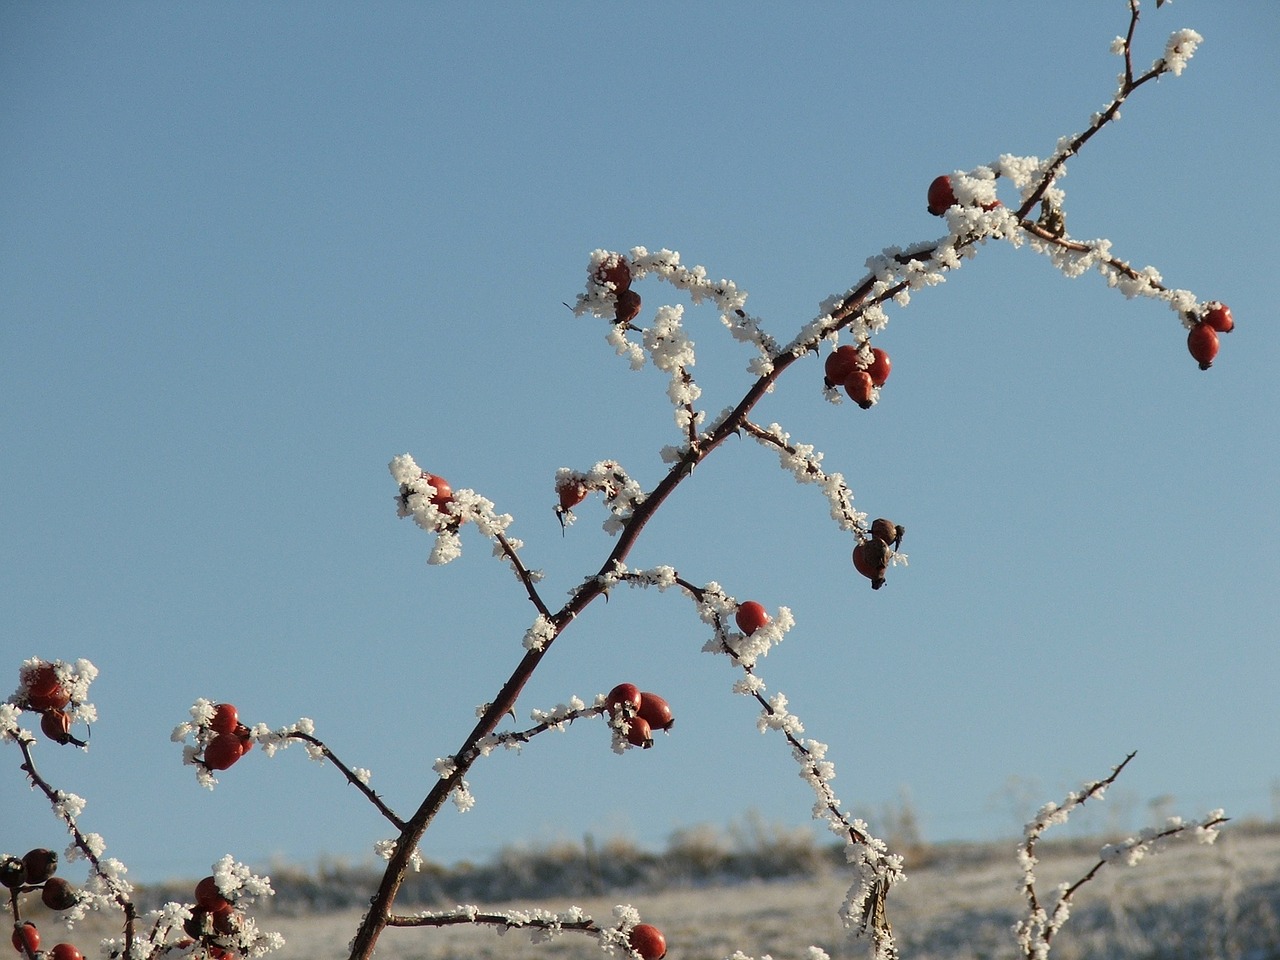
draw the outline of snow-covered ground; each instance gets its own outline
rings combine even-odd
[[[1214,846],[1187,846],[1166,851],[1132,867],[1110,865],[1076,895],[1071,918],[1053,944],[1054,960],[1192,958],[1196,960],[1277,960],[1280,956],[1280,834],[1234,834],[1227,829]],[[834,873],[816,880],[748,884],[714,889],[682,889],[577,902],[588,913],[607,924],[614,902],[630,902],[666,933],[671,960],[722,960],[738,949],[753,957],[805,958],[808,944],[818,944],[834,958],[867,956],[867,939],[849,938],[835,916],[848,882]],[[1018,956],[1012,927],[1024,906],[1012,850],[1008,858],[975,865],[918,867],[889,899],[890,915],[904,960],[990,960]],[[389,960],[486,960],[490,958],[597,958],[603,956],[593,938],[569,933],[537,946],[525,932],[454,927],[386,930],[376,955]],[[289,943],[279,957],[312,960],[341,957],[358,920],[358,912],[315,916],[261,916],[262,927],[281,931]],[[1078,880],[1098,858],[1044,850],[1037,871],[1041,898],[1050,900],[1057,882]],[[549,901],[502,905],[564,910],[570,903]]]
[[[1213,846],[1185,844],[1154,855],[1135,866],[1109,865],[1076,893],[1069,921],[1053,942],[1051,960],[1280,960],[1280,833],[1226,828]],[[807,946],[817,944],[833,958],[868,957],[868,939],[849,936],[836,917],[850,879],[835,871],[817,878],[705,888],[680,887],[658,892],[632,892],[603,897],[479,904],[483,909],[542,909],[558,912],[575,905],[608,926],[615,903],[630,903],[667,935],[670,960],[723,960],[739,950],[756,959],[770,954],[775,960],[808,960]],[[1012,841],[1006,848],[951,857],[944,847],[933,864],[909,869],[907,882],[893,890],[887,905],[903,960],[999,960],[1019,957],[1012,926],[1026,912]],[[598,960],[604,956],[593,937],[569,933],[536,945],[528,932],[458,926],[385,930],[375,954],[384,960]],[[280,931],[288,941],[277,960],[336,960],[344,957],[361,914],[355,910],[293,915],[256,911],[260,929]],[[1043,845],[1036,870],[1040,900],[1051,907],[1057,883],[1076,881],[1097,863],[1097,856]],[[72,932],[45,930],[49,943],[72,938],[89,957],[96,937],[113,934],[119,918],[92,915]]]

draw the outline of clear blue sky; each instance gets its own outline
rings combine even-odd
[[[203,873],[218,856],[363,859],[390,830],[334,772],[292,749],[269,761],[256,750],[206,794],[167,737],[197,696],[236,702],[247,719],[279,726],[304,716],[401,811],[410,811],[519,655],[533,608],[473,530],[451,567],[428,568],[431,539],[395,515],[388,459],[402,452],[509,512],[552,601],[597,567],[612,545],[591,508],[564,537],[552,512],[554,471],[616,457],[647,487],[662,474],[657,450],[676,439],[660,373],[632,373],[604,342],[605,324],[569,313],[592,248],[669,247],[749,291],[748,309],[784,340],[862,274],[866,256],[941,233],[923,208],[930,179],[1011,153],[1044,155],[1108,100],[1121,62],[1107,50],[1128,19],[1121,0],[1036,5],[1002,0],[960,10],[953,4],[308,4],[6,3],[0,11],[0,609],[9,693],[23,657],[89,658],[103,671],[92,692],[101,715],[88,755],[41,745],[40,767],[58,786],[89,798],[84,821],[141,880]],[[1119,256],[1160,268],[1169,284],[1230,303],[1238,323],[1211,372],[1197,371],[1175,316],[1155,302],[1127,302],[1094,274],[1069,282],[1033,253],[994,246],[892,317],[880,341],[895,361],[881,404],[869,412],[822,402],[818,359],[798,363],[756,413],[823,451],[868,512],[905,523],[911,565],[875,594],[855,572],[823,500],[747,439],[717,452],[650,527],[632,557],[794,612],[798,625],[760,671],[832,753],[840,798],[873,821],[908,789],[928,839],[997,837],[1017,830],[1016,795],[1048,800],[1139,752],[1108,801],[1112,818],[1135,829],[1163,795],[1184,815],[1270,816],[1279,772],[1280,607],[1275,278],[1280,169],[1280,5],[1181,1],[1144,12],[1137,61],[1149,65],[1174,29],[1194,26],[1206,41],[1182,77],[1144,87],[1063,180],[1072,234],[1110,237]],[[565,634],[521,701],[521,715],[630,680],[669,697],[679,722],[654,750],[615,756],[598,721],[491,758],[473,770],[474,811],[446,808],[423,849],[434,860],[484,857],[505,843],[622,834],[657,847],[679,826],[725,823],[752,808],[776,823],[806,824],[811,799],[780,737],[761,736],[728,662],[698,652],[709,633],[680,596],[627,592],[595,607]],[[703,308],[688,314],[706,406],[713,414],[742,395],[748,355]],[[0,851],[65,841],[45,806],[21,784],[13,748],[2,753]],[[645,315],[677,295],[648,282]]]

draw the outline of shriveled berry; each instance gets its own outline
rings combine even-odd
[[[1217,301],[1212,301],[1207,304],[1208,308],[1202,320],[1219,333],[1230,333],[1234,328],[1234,321],[1229,306]]]
[[[739,629],[748,636],[769,623],[770,619],[763,605],[756,601],[747,601],[739,605],[735,613],[735,619]]]
[[[844,345],[835,349],[829,354],[824,363],[824,372],[827,382],[833,386],[841,385],[860,367],[859,348],[852,345]]]
[[[872,537],[896,549],[900,544],[905,532],[904,527],[884,518],[877,518],[872,524],[870,530]]]
[[[653,746],[652,730],[647,720],[640,716],[634,716],[627,721],[628,727],[625,737],[632,745],[647,749]]]
[[[36,848],[27,852],[23,858],[24,878],[26,883],[30,885],[39,885],[54,875],[57,869],[59,857],[55,851],[45,848]]]
[[[636,925],[629,934],[629,943],[632,949],[645,960],[662,960],[667,951],[667,947],[664,935],[657,927],[649,924],[642,923]]]
[[[1219,340],[1216,330],[1206,322],[1200,322],[1193,327],[1189,333],[1187,342],[1189,351],[1198,364],[1201,370],[1209,370],[1219,350]]]
[[[948,208],[957,203],[950,177],[946,175],[941,175],[933,180],[928,189],[927,198],[928,212],[936,216],[942,216]]]
[[[41,893],[41,899],[45,906],[52,910],[60,911],[69,909],[77,903],[78,897],[75,888],[63,878],[54,876],[45,881]]]
[[[639,315],[642,303],[641,298],[634,290],[627,289],[618,293],[615,306],[615,318],[618,323],[628,323],[633,320]]]
[[[843,384],[846,393],[863,409],[869,409],[874,403],[874,383],[869,373],[864,370],[856,370]]]
[[[888,561],[888,545],[879,539],[874,538],[858,544],[853,550],[852,560],[856,570],[861,574],[871,580],[873,589],[879,589],[884,585]]]
[[[638,716],[646,720],[652,729],[666,731],[673,727],[674,719],[670,706],[664,698],[656,694],[642,691],[640,695],[640,701],[638,709]]]
[[[606,697],[606,710],[615,719],[621,715],[633,715],[639,710],[641,703],[641,693],[635,685],[625,681],[615,686]]]

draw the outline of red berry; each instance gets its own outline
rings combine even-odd
[[[642,302],[640,296],[635,291],[629,289],[618,292],[615,308],[615,318],[618,323],[628,323],[636,318],[639,314]]]
[[[606,697],[606,709],[610,715],[616,719],[620,715],[634,715],[639,709],[641,705],[641,694],[638,688],[632,683],[621,683],[614,687]]]
[[[229,912],[233,905],[221,892],[213,876],[208,876],[199,881],[195,888],[195,899],[198,906],[205,911],[212,914],[217,914]]]
[[[51,960],[84,960],[83,955],[76,947],[68,943],[63,942],[55,945],[50,952],[50,956]]]
[[[37,885],[43,883],[56,873],[59,858],[55,851],[45,848],[36,848],[27,852],[23,858],[24,878],[26,883],[30,885]]]
[[[211,932],[211,925],[207,924],[208,912],[197,906],[183,923],[184,932],[193,939],[200,939]]]
[[[642,923],[635,926],[629,934],[629,941],[631,948],[645,960],[662,960],[666,953],[667,949],[665,938],[659,929],[649,924]]]
[[[453,496],[450,484],[441,477],[428,473],[424,473],[423,477],[435,492],[430,499],[437,508],[443,510],[448,503],[452,502]]]
[[[246,751],[240,738],[232,734],[219,734],[205,747],[203,764],[211,770],[225,770],[234,764]]]
[[[882,541],[874,538],[867,541],[859,543],[852,552],[852,560],[856,570],[865,577],[871,580],[873,589],[878,589],[884,585],[888,558],[888,545]]]
[[[668,730],[673,726],[674,718],[670,707],[667,701],[659,695],[648,692],[641,692],[638,710],[638,716],[646,721],[653,730]]]
[[[843,384],[844,388],[850,397],[863,409],[869,409],[874,403],[873,395],[874,383],[870,374],[864,370],[856,370]]]
[[[640,716],[634,716],[627,721],[628,727],[625,737],[627,741],[633,745],[647,749],[653,746],[652,730],[648,721]]]
[[[859,348],[851,345],[845,345],[835,349],[827,358],[824,365],[824,372],[828,383],[834,386],[842,384],[859,368]]]
[[[12,936],[13,946],[18,952],[34,956],[39,949],[40,939],[40,934],[34,923],[27,921],[15,926]]]
[[[1201,370],[1206,370],[1210,368],[1219,350],[1219,340],[1216,330],[1207,322],[1200,322],[1193,327],[1188,336],[1188,350],[1198,363]]]
[[[561,511],[566,511],[583,502],[589,492],[587,487],[579,481],[569,480],[556,486]]]
[[[78,899],[75,889],[69,882],[62,878],[54,876],[45,881],[41,893],[41,899],[45,906],[52,910],[61,911],[69,909],[77,903]]]
[[[29,694],[51,694],[62,684],[53,663],[42,662],[37,666],[24,674],[24,686]]]
[[[735,613],[735,620],[740,630],[745,634],[749,635],[769,623],[770,619],[763,605],[755,601],[747,601],[739,605]]]
[[[1229,307],[1221,302],[1213,301],[1207,304],[1208,309],[1202,320],[1219,333],[1230,333],[1234,328],[1234,321]]]
[[[46,710],[42,715],[40,727],[42,732],[51,740],[59,744],[67,744],[71,739],[70,731],[71,727],[71,716],[60,710]]]
[[[605,259],[596,267],[595,278],[598,283],[606,285],[611,284],[617,294],[629,289],[632,278],[631,270],[628,261],[613,253]]]
[[[945,174],[934,179],[929,186],[927,195],[928,207],[928,212],[936,216],[942,216],[948,208],[956,204],[957,202],[952,186],[950,177]]]
[[[23,678],[28,707],[35,711],[62,710],[70,701],[70,695],[63,685],[53,663],[44,662],[31,671],[24,672]]]
[[[891,371],[891,361],[887,352],[879,348],[872,348],[873,359],[871,363],[866,369],[874,385],[881,386],[887,381]]]
[[[214,706],[214,713],[209,725],[211,729],[217,733],[232,733],[236,728],[239,722],[237,708],[231,703],[220,703]]]
[[[211,912],[213,929],[215,934],[226,936],[238,932],[243,922],[243,914],[238,913],[229,907],[226,911]]]

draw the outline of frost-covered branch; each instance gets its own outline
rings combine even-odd
[[[503,911],[483,911],[475,905],[460,905],[449,911],[427,911],[406,915],[394,915],[388,918],[388,925],[396,927],[436,927],[466,925],[498,927],[500,934],[512,930],[522,930],[530,932],[534,944],[549,941],[566,932],[582,933],[595,937],[604,952],[611,955],[621,951],[638,960],[659,960],[665,953],[665,940],[655,927],[640,922],[639,912],[631,905],[618,905],[613,908],[615,924],[604,928],[577,906],[558,913],[541,909]]]
[[[745,616],[744,606],[713,582],[701,587],[679,576],[672,568],[663,566],[650,570],[623,573],[620,579],[631,586],[667,588],[676,585],[695,602],[700,619],[713,627],[714,635],[703,647],[704,652],[727,654],[745,675],[734,684],[733,692],[754,698],[761,709],[756,724],[761,733],[774,729],[786,739],[802,776],[816,795],[812,815],[845,841],[846,860],[855,866],[858,875],[840,911],[845,925],[865,932],[871,928],[875,957],[885,960],[898,956],[885,907],[889,887],[905,879],[900,856],[890,853],[886,843],[870,834],[866,823],[844,812],[832,786],[836,766],[826,758],[828,744],[802,737],[804,725],[790,709],[787,697],[780,692],[766,697],[766,687],[755,666],[795,623],[789,608],[779,607],[774,618],[757,612]],[[731,619],[740,630],[729,629]]]
[[[1120,863],[1133,866],[1145,857],[1178,840],[1192,839],[1201,843],[1213,843],[1217,836],[1217,827],[1228,820],[1220,808],[1198,821],[1185,821],[1177,817],[1170,818],[1163,827],[1146,828],[1136,836],[1103,847],[1098,861],[1074,883],[1061,883],[1055,889],[1056,896],[1051,909],[1046,906],[1036,888],[1035,868],[1039,861],[1035,854],[1036,843],[1049,827],[1066,822],[1073,811],[1092,799],[1101,799],[1107,789],[1136,755],[1132,751],[1105,779],[1085,784],[1080,790],[1069,793],[1062,803],[1046,803],[1024,827],[1024,838],[1017,855],[1023,876],[1022,889],[1027,901],[1027,915],[1014,927],[1018,942],[1026,960],[1047,960],[1052,940],[1069,918],[1072,899],[1078,890],[1094,878],[1106,865]]]

